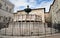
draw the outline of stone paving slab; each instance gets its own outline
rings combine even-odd
[[[0,38],[60,38],[60,34],[54,34],[52,35],[48,35],[44,36],[46,35],[40,36],[4,36],[0,35]]]
[[[0,38],[2,37],[3,38],[45,38],[46,36],[50,36],[52,35],[48,35],[44,36],[46,35],[38,36],[4,36],[0,35]]]
[[[3,38],[45,38],[42,36],[0,36]]]

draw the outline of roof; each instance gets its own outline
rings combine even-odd
[[[45,8],[36,8],[38,9],[31,9],[34,10],[42,10],[43,9],[45,14]],[[17,14],[19,12],[23,12],[25,10],[20,10],[15,13],[13,14]]]
[[[39,10],[44,9],[45,11],[45,8],[38,8],[36,9],[31,9],[34,10]],[[20,10],[16,12],[21,12],[25,10]]]

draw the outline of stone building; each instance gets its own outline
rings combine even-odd
[[[14,22],[8,25],[10,26],[7,28],[1,29],[1,30],[0,34],[3,35],[7,35],[20,36],[37,36],[45,34],[50,34],[51,32],[51,28],[47,27],[47,23],[46,25],[45,22],[48,23],[50,22],[50,13],[45,13],[45,8],[39,8],[35,9],[32,9],[32,10],[29,14],[24,11],[26,10],[17,11],[17,13],[14,13],[14,21],[13,19]],[[47,20],[47,18],[48,18],[48,19]],[[52,28],[52,30],[53,30],[53,29]],[[54,31],[53,32],[54,34]]]
[[[14,13],[14,22],[12,26],[10,23],[9,27],[1,30],[1,34],[8,35],[13,35],[19,36],[23,35],[21,36],[25,35],[30,36],[31,35],[35,35],[33,36],[38,35],[36,36],[43,34],[45,34],[44,24],[45,22],[44,16],[45,8],[40,8],[36,9],[32,9],[32,11],[28,14],[23,10],[19,11],[16,13]]]
[[[50,13],[49,12],[45,12],[44,15],[45,19],[45,23],[51,22]]]
[[[41,20],[44,24],[45,22],[44,16],[45,8],[38,8],[36,9],[32,9],[32,11],[28,14],[32,15],[36,15],[41,17]],[[26,15],[27,13],[23,10],[19,11],[16,11],[18,12],[14,14],[15,18],[14,21],[18,21],[16,20],[20,21],[18,20],[22,21],[20,19],[22,18],[18,18],[21,16],[19,15]],[[24,17],[24,19],[25,19],[25,18]]]
[[[54,0],[54,2],[51,6],[50,12],[51,14],[50,13],[52,20],[53,25],[55,23],[60,24],[60,0]]]
[[[44,15],[45,19],[45,23],[47,23],[47,26],[50,27],[51,27],[51,20],[50,13],[49,12],[45,12]]]
[[[58,30],[60,31],[60,25],[59,27],[60,23],[60,0],[54,0],[53,4],[51,6],[50,10],[50,14],[52,25],[52,27],[56,29],[55,31]]]
[[[5,27],[5,25],[9,22],[7,21],[12,21],[14,16],[13,17],[14,5],[10,2],[8,1],[10,0],[0,0],[0,28]]]

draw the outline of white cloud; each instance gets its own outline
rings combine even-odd
[[[46,1],[43,2],[37,7],[46,8],[46,12],[48,12],[50,8],[50,4],[51,6],[50,2],[44,2]]]
[[[20,9],[19,7],[21,6],[25,6],[29,3],[26,2],[26,0],[10,0],[15,6],[14,10],[16,11]]]
[[[49,11],[49,8],[52,2],[53,1],[47,2],[45,1],[43,2],[39,5],[37,5],[36,0],[10,0],[15,6],[14,11],[15,9],[15,11],[24,9],[28,4],[30,7],[31,8],[40,8],[41,7],[46,8],[47,12]],[[24,8],[20,8],[20,6],[24,6]],[[28,1],[28,2],[27,3],[27,1]]]
[[[48,12],[50,8],[51,3],[52,5],[52,0],[51,2],[47,2],[45,1],[43,2],[39,5],[32,6],[33,4],[31,6],[31,8],[46,8],[46,12]]]

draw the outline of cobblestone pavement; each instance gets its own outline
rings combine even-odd
[[[45,38],[60,38],[60,34],[58,35],[53,35]]]
[[[42,36],[1,36],[0,34],[0,38],[60,38],[60,34],[54,34],[52,35],[48,35],[44,36],[46,35]]]
[[[22,36],[24,37],[20,36],[4,36],[0,37],[1,38],[45,38],[42,36]]]

